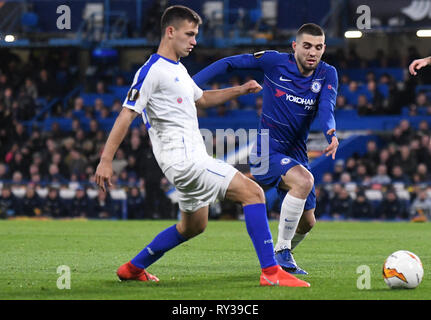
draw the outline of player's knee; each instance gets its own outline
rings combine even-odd
[[[304,234],[310,231],[314,226],[316,222],[314,215],[306,220],[302,230]]]
[[[305,234],[309,232],[314,226],[316,222],[316,220],[314,214],[306,214],[308,215],[303,215],[297,228],[296,232],[300,234]]]
[[[200,221],[193,224],[189,225],[180,224],[179,231],[180,234],[187,239],[193,238],[194,237],[204,232],[208,223],[205,221]]]
[[[296,186],[296,188],[300,190],[304,195],[308,195],[311,191],[314,185],[314,179],[313,175],[309,172],[308,171],[304,171],[301,175],[299,175],[295,182]]]
[[[261,203],[265,203],[265,196],[263,191],[261,187],[254,182],[250,180],[250,183],[246,186],[248,195],[243,203],[243,205],[254,204]]]

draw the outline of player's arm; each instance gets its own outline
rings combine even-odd
[[[236,98],[242,95],[253,93],[257,93],[263,89],[255,80],[251,80],[240,86],[237,86],[224,89],[214,90],[205,90],[200,98],[195,102],[197,107],[204,108],[222,104],[228,101]]]
[[[98,186],[105,192],[105,182],[110,186],[112,185],[110,180],[113,174],[112,163],[114,157],[117,150],[124,139],[132,122],[138,114],[138,113],[128,108],[124,107],[120,113],[117,118],[105,144],[98,167],[97,167],[95,175],[95,179]]]
[[[322,91],[318,108],[318,113],[317,115],[319,119],[323,133],[324,133],[329,145],[324,151],[327,156],[331,156],[334,160],[338,147],[339,143],[336,134],[336,126],[334,114],[334,110],[337,96],[338,78],[335,68],[331,67],[328,70],[324,84],[322,87]]]
[[[227,73],[237,69],[248,69],[263,70],[264,68],[272,63],[276,62],[276,57],[280,54],[275,51],[263,51],[252,54],[244,54],[226,57],[215,62],[203,69],[195,75],[194,74],[193,79],[198,86],[202,86],[215,77],[219,75]]]
[[[417,75],[416,69],[417,70],[418,70],[428,65],[431,65],[431,56],[428,57],[420,59],[417,59],[412,62],[409,67],[409,71],[411,75]]]

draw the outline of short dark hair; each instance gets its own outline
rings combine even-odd
[[[312,23],[306,23],[299,28],[296,35],[297,38],[303,35],[304,34],[308,34],[314,36],[324,36],[324,31],[319,25]]]
[[[202,19],[195,11],[185,6],[179,5],[175,5],[167,8],[164,12],[161,18],[161,32],[163,37],[166,28],[169,26],[185,20],[196,23],[198,25],[202,24]]]

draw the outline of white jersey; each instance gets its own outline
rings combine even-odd
[[[157,54],[153,54],[137,72],[130,90],[122,106],[132,109],[141,115],[148,130],[155,157],[163,172],[173,165],[188,160],[201,160],[208,156],[202,136],[199,130],[195,101],[202,97],[203,92],[195,83],[181,63],[168,59]]]

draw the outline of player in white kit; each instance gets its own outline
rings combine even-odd
[[[208,222],[208,206],[217,199],[226,198],[242,203],[247,229],[256,250],[262,270],[260,281],[261,285],[299,286],[308,287],[308,283],[298,279],[284,271],[278,266],[274,258],[272,237],[267,223],[264,193],[260,187],[228,164],[212,158],[207,154],[203,139],[198,127],[196,107],[207,107],[224,103],[241,95],[259,92],[262,88],[256,81],[252,80],[240,86],[219,90],[202,91],[194,82],[179,59],[188,55],[196,44],[196,38],[201,19],[197,13],[185,6],[172,6],[165,10],[161,20],[162,38],[158,49],[137,72],[122,109],[110,133],[95,174],[96,182],[102,190],[106,191],[105,184],[111,186],[112,163],[115,153],[123,140],[133,119],[140,113],[148,130],[156,160],[169,181],[174,184],[180,194],[179,203],[181,218],[178,223],[162,231],[134,258],[121,266],[116,273],[121,280],[160,281],[157,277],[145,271],[167,251],[203,232]]]

